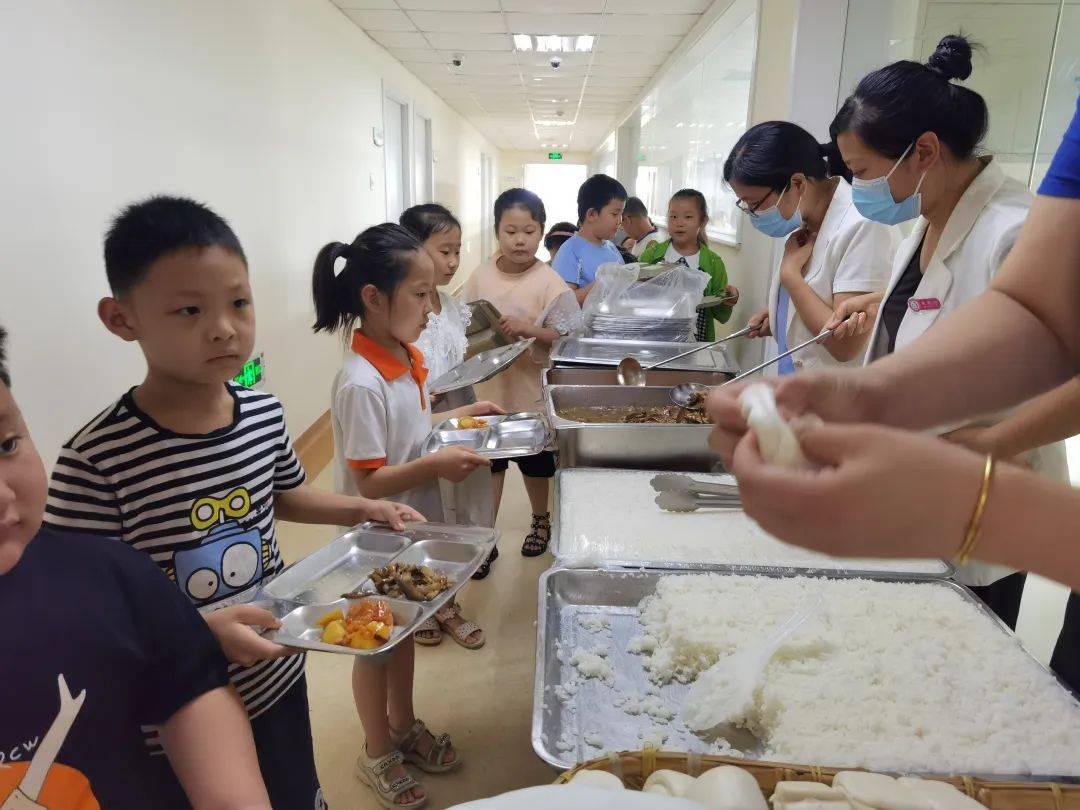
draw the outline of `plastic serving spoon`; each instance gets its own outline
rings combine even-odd
[[[744,719],[753,702],[753,697],[768,663],[785,642],[808,620],[818,615],[824,604],[823,596],[813,597],[777,628],[775,632],[763,641],[748,644],[732,654],[720,660],[699,676],[686,698],[681,718],[692,731],[707,731],[726,724],[735,724]]]

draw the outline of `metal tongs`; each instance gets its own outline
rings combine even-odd
[[[686,475],[670,473],[656,475],[649,483],[659,493],[655,501],[662,510],[673,512],[691,512],[701,509],[741,509],[741,501],[737,485],[697,481]]]

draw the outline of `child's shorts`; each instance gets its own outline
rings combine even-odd
[[[554,477],[556,469],[555,457],[553,451],[544,451],[539,454],[513,459],[514,463],[518,466],[523,476],[531,478],[538,478],[549,479]],[[494,474],[503,473],[508,469],[510,459],[494,459],[490,470]]]

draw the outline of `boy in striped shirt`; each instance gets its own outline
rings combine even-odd
[[[260,765],[273,808],[302,810],[325,807],[314,766],[303,656],[263,638],[256,628],[277,628],[274,615],[249,603],[261,583],[284,568],[274,534],[275,517],[299,522],[350,525],[373,519],[398,527],[422,517],[406,506],[315,490],[305,485],[305,475],[286,430],[282,406],[274,396],[232,383],[254,348],[255,318],[246,260],[237,237],[223,219],[201,204],[182,198],[155,197],[128,207],[116,218],[105,239],[105,266],[112,295],[99,302],[98,314],[109,331],[126,341],[137,341],[147,361],[146,378],[78,431],[62,450],[50,482],[46,520],[52,527],[117,538],[149,555],[203,614],[230,663],[230,674],[251,719]],[[147,728],[149,751],[161,753],[157,729]]]

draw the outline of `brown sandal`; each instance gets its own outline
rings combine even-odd
[[[384,808],[414,810],[425,807],[428,802],[428,796],[403,803],[395,801],[401,794],[422,786],[409,774],[390,780],[385,775],[386,771],[396,766],[402,765],[404,758],[400,750],[395,750],[384,756],[376,759],[368,756],[365,743],[356,762],[356,774],[358,779],[373,790],[378,801]]]
[[[443,637],[443,632],[439,623],[435,617],[428,617],[414,632],[413,636],[416,643],[425,646],[433,647],[441,644]]]
[[[474,621],[465,621],[461,615],[460,607],[456,602],[452,602],[436,612],[435,617],[441,630],[448,635],[461,646],[470,650],[475,650],[484,646],[486,639],[484,632]],[[461,620],[461,623],[455,626],[450,623],[455,619]]]
[[[462,758],[455,752],[455,759],[449,762],[443,762],[446,753],[453,748],[449,734],[432,735],[423,721],[416,719],[408,731],[401,735],[391,727],[390,736],[394,744],[398,746],[405,760],[427,773],[445,773],[462,765]],[[432,736],[432,744],[425,756],[418,750],[417,745],[426,734]]]

